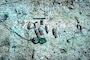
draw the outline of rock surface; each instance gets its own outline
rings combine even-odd
[[[90,0],[0,0],[0,60],[90,60]],[[47,40],[44,44],[33,44],[31,40],[31,39],[35,37],[39,37],[44,38]],[[52,32],[53,27],[54,28],[56,29],[57,37],[58,38],[55,38]],[[41,28],[41,32],[44,34],[39,34],[41,33],[37,32],[38,36],[36,35],[35,30],[35,29],[39,29],[37,28]],[[48,33],[44,30],[46,29],[45,26],[49,27],[48,28]],[[41,26],[40,21],[43,20],[43,24]],[[34,19],[34,18],[38,18],[39,19]],[[46,19],[41,19],[44,18]],[[34,24],[35,22],[35,26]],[[28,26],[28,30],[27,28]]]

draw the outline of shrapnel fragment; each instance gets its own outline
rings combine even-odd
[[[45,24],[45,30],[47,34],[48,32],[48,28]]]
[[[43,30],[40,29],[42,28],[38,28],[38,30],[40,34],[40,35],[44,35]]]
[[[56,39],[57,37],[57,33],[55,28],[52,29],[52,34],[53,34]]]
[[[38,29],[34,29],[34,31],[37,37],[40,37],[40,33],[39,33]]]
[[[47,18],[32,18],[36,20],[42,20]]]
[[[30,28],[30,24],[32,23],[28,22],[27,27],[28,31]]]

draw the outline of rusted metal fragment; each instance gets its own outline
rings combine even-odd
[[[40,35],[44,35],[43,30],[40,29],[42,28],[38,28],[38,30],[40,34]]]
[[[52,33],[56,39],[58,37],[57,34],[56,29],[54,27],[52,30]]]
[[[82,26],[78,24],[77,25],[77,29],[81,31],[82,30]]]
[[[47,18],[32,18],[36,20],[42,20]]]
[[[39,22],[34,22],[36,23],[33,23],[34,24],[34,28],[36,28],[36,24],[37,23]]]
[[[40,23],[40,25],[43,25],[43,20],[41,20]]]
[[[62,53],[65,53],[68,52],[64,49],[60,49],[61,54]]]
[[[32,60],[34,60],[34,58],[35,50],[33,48],[32,56]]]
[[[30,27],[31,23],[29,22],[28,21],[27,28],[29,31]]]
[[[39,33],[38,29],[34,29],[34,31],[37,37],[40,37],[40,33]]]
[[[45,28],[46,33],[48,33],[48,27],[46,25]]]

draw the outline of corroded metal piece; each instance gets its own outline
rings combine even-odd
[[[82,30],[82,26],[78,24],[77,25],[77,29],[81,31]]]
[[[31,23],[29,22],[27,25],[27,28],[29,31]]]
[[[34,18],[32,19],[40,20],[47,19],[45,18]]]
[[[34,29],[34,31],[37,37],[40,37],[40,33],[39,33],[38,29]]]
[[[40,34],[40,35],[44,35],[43,30],[42,32],[41,28],[38,28],[38,30]]]
[[[36,23],[34,23],[34,28],[36,28]]]
[[[41,20],[40,23],[40,25],[43,25],[43,20]]]
[[[57,37],[57,33],[55,28],[52,29],[52,34],[53,34],[56,39]]]
[[[48,33],[48,27],[46,25],[45,28],[46,33]]]
[[[34,22],[36,23],[33,23],[34,24],[34,28],[36,28],[36,24],[37,23],[39,22]]]

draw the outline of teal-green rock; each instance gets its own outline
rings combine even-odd
[[[35,37],[32,39],[32,41],[34,44],[38,44],[39,42],[39,38]]]
[[[42,44],[46,43],[47,40],[44,38],[39,38],[39,43]]]

